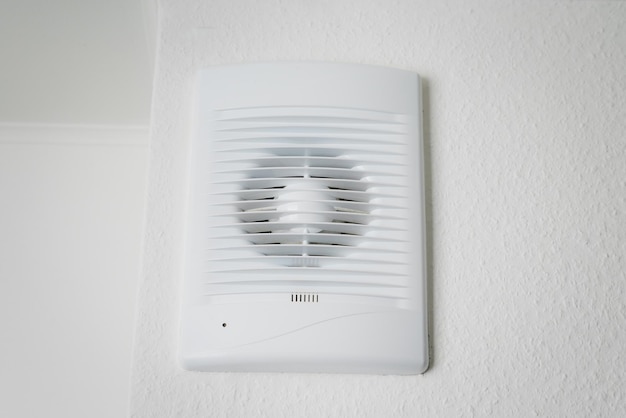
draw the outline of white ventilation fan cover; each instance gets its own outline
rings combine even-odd
[[[418,75],[407,71],[359,65],[320,63],[264,63],[216,67],[200,71],[195,86],[194,130],[192,135],[184,281],[180,338],[180,358],[184,369],[206,371],[270,371],[411,374],[423,373],[428,365],[427,336],[422,143],[420,84]]]

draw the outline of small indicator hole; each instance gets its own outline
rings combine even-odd
[[[227,323],[222,323],[222,327],[224,327],[224,329],[227,325]]]

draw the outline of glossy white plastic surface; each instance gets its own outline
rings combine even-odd
[[[415,374],[424,372],[428,366],[421,109],[419,75],[407,71],[359,65],[322,63],[258,63],[202,69],[196,81],[195,124],[192,139],[183,300],[179,349],[182,366],[188,370],[215,371],[262,371]]]

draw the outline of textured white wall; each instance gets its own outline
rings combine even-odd
[[[134,417],[290,416],[626,416],[626,301],[626,3],[618,1],[356,1],[165,1],[161,2],[160,48],[157,65],[146,242],[132,385],[132,413]],[[429,226],[429,261],[433,358],[427,374],[413,377],[377,376],[268,374],[210,374],[182,372],[175,359],[186,159],[191,76],[198,67],[224,63],[298,59],[370,63],[415,70],[424,77]]]

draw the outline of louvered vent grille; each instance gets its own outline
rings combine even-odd
[[[401,300],[408,276],[405,225],[408,215],[406,172],[406,129],[404,115],[360,109],[313,107],[277,107],[223,109],[214,112],[211,127],[213,161],[210,166],[209,233],[207,295],[214,297],[247,296],[280,297],[284,294],[315,292],[340,297],[357,297],[395,303]]]

